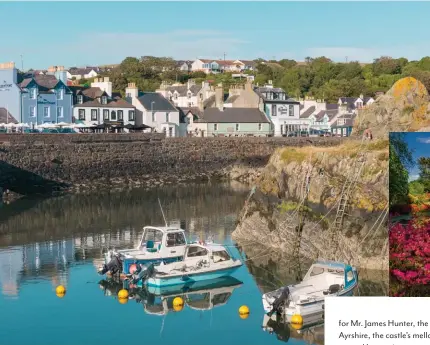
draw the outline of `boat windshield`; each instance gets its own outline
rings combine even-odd
[[[148,228],[144,230],[144,234],[143,234],[141,243],[141,247],[147,247],[148,242],[152,243],[152,245],[157,244],[162,242],[163,234],[164,233],[160,230],[151,228]]]
[[[220,250],[218,251],[213,251],[213,256],[212,258],[214,263],[230,260],[231,257],[230,256],[225,250]]]
[[[183,233],[179,232],[175,232],[177,233],[168,233],[167,235],[166,242],[166,246],[169,247],[182,246],[186,244],[186,241]]]
[[[193,257],[206,256],[208,253],[207,249],[204,248],[199,246],[190,246],[188,249],[187,253],[187,257]]]

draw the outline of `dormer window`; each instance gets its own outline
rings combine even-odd
[[[35,88],[31,88],[30,91],[30,99],[36,99],[37,93],[37,89]]]
[[[61,88],[57,90],[57,100],[62,100],[63,98],[63,94],[64,90]]]
[[[82,104],[83,102],[83,96],[82,95],[78,95],[77,98],[77,102],[78,104]]]
[[[106,96],[102,96],[102,104],[106,105],[107,103],[107,97]]]

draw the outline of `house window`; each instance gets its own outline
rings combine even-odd
[[[103,116],[104,120],[109,120],[109,110],[105,109],[103,111]]]
[[[134,121],[135,119],[135,111],[133,110],[129,110],[128,114],[129,120],[130,121]]]
[[[78,95],[77,98],[77,102],[78,104],[82,104],[83,102],[83,96],[82,95]]]
[[[294,105],[289,105],[289,116],[294,116]]]
[[[91,109],[91,121],[97,121],[97,109]]]
[[[155,122],[155,114],[156,113],[152,112],[152,122]]]
[[[36,115],[36,107],[34,106],[30,106],[30,115],[31,117],[35,117]]]
[[[49,117],[50,115],[50,108],[48,107],[44,107],[44,117]]]
[[[235,130],[238,131],[239,131],[240,126],[238,125],[240,124],[236,124],[235,126]]]
[[[79,120],[85,120],[85,109],[79,109]]]
[[[63,89],[61,88],[62,89],[58,89],[57,92],[57,100],[62,100],[63,98]]]
[[[36,88],[32,88],[31,90],[30,88],[30,99],[36,99],[37,94],[37,90]]]
[[[169,114],[170,113],[166,112],[166,122],[169,122]]]
[[[176,92],[174,95],[174,99],[177,100],[178,99],[178,95]]]
[[[214,124],[214,131],[217,131],[218,129],[218,124]]]
[[[192,103],[190,102],[188,102],[188,107],[192,107]]]
[[[173,137],[173,127],[169,127],[169,137]]]
[[[191,94],[189,91],[187,95],[188,99],[191,99]]]
[[[273,98],[274,100],[278,99],[278,93],[273,93]]]
[[[203,95],[204,94],[200,93],[200,100],[203,100]]]
[[[261,131],[262,129],[262,125],[260,122],[258,125],[258,130]]]
[[[116,111],[111,111],[111,120],[116,120],[117,119],[116,115]]]
[[[118,110],[118,120],[123,121],[123,110]]]
[[[64,116],[63,111],[63,107],[57,107],[57,117],[59,117],[59,118]]]
[[[276,104],[273,104],[272,107],[272,113],[271,111],[272,116],[277,116],[277,108]]]
[[[102,104],[105,104],[103,105],[107,104],[107,97],[106,96],[102,96]]]
[[[126,93],[126,97],[129,98],[131,98],[131,93]]]

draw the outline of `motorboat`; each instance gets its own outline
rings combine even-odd
[[[280,288],[274,291],[263,294],[262,298],[264,310],[270,317],[275,313],[281,314],[290,323],[291,317],[296,314],[305,317],[315,314],[321,313],[324,309],[325,296],[352,296],[354,291],[358,284],[358,274],[355,268],[342,262],[328,261],[316,261],[310,268],[301,283]]]
[[[157,265],[161,263],[168,263],[182,260],[187,246],[185,234],[185,230],[173,227],[161,227],[147,226],[143,228],[143,233],[138,246],[135,248],[118,250],[112,249],[104,254],[104,264],[99,268],[98,272],[103,275],[107,273],[114,274],[118,272],[126,274],[133,273],[134,265],[144,264],[152,264]]]
[[[229,276],[234,273],[237,269],[243,265],[240,259],[234,259],[225,246],[219,244],[193,243],[186,246],[185,254],[182,261],[165,264],[163,263],[157,266],[153,265],[140,265],[135,273],[128,276],[131,282],[140,286],[144,285],[150,287],[162,287],[178,285],[182,286],[187,284]]]
[[[99,282],[100,288],[104,291],[105,295],[115,297],[121,289],[125,288],[130,292],[129,299],[143,304],[144,310],[147,314],[163,316],[172,311],[176,311],[173,306],[173,299],[179,296],[183,298],[185,304],[191,309],[204,311],[225,305],[233,294],[234,290],[242,286],[243,283],[239,280],[229,276],[203,282],[197,282],[179,288],[172,286],[165,288],[159,288],[155,289],[150,287],[139,288],[131,287],[126,281],[122,282],[118,282],[114,280],[103,280]]]

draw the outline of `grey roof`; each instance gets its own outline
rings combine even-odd
[[[293,103],[298,104],[300,103],[296,100],[288,96],[285,91],[281,88],[269,87],[254,87],[254,91],[262,98],[266,101],[272,102]],[[268,92],[277,93],[283,93],[286,95],[285,100],[277,99],[267,99],[263,94]]]
[[[222,111],[217,108],[205,108],[203,115],[203,122],[212,123],[270,123],[266,116],[263,112],[256,108],[224,108]]]
[[[0,108],[0,123],[18,123],[18,122],[10,113],[6,108]]]
[[[373,98],[371,97],[364,97],[363,101],[364,101],[365,104],[370,100]]]
[[[304,105],[302,104],[300,104],[300,110],[303,110],[304,109]]]
[[[301,115],[300,113],[300,118],[307,118],[314,113],[316,108],[315,106],[312,106],[305,110]]]
[[[96,72],[98,72],[98,68],[94,67],[89,67],[85,68],[70,68],[68,72],[72,75],[80,75],[82,76],[89,73],[93,70]]]
[[[164,97],[160,94],[156,92],[144,92],[138,99],[139,101],[143,106],[146,110],[163,111],[177,111],[177,110],[172,103],[171,103]],[[151,109],[151,105],[152,103],[152,107]]]
[[[179,96],[187,96],[188,89],[189,90],[190,90],[193,96],[196,96],[199,91],[201,90],[202,86],[200,85],[194,85],[190,86],[190,88],[186,85],[181,85],[177,86],[169,86],[165,89],[173,93],[176,91],[179,93]]]
[[[203,111],[202,111],[197,107],[177,107],[181,114],[181,115],[185,116],[190,112],[194,115],[195,115],[199,118],[203,118]]]
[[[235,95],[228,97],[226,101],[224,102],[227,103],[232,103],[239,98],[239,95]]]
[[[316,121],[320,121],[324,116],[326,113],[329,118],[329,120],[332,120],[338,113],[338,111],[336,110],[323,110],[319,112],[315,115],[315,117]]]
[[[82,107],[101,108],[125,108],[136,109],[133,105],[122,99],[108,99],[107,104],[103,104],[98,101],[94,100],[92,100],[85,102],[81,104],[75,104],[74,106],[78,108]]]
[[[326,103],[326,109],[329,110],[337,110],[339,108],[339,104],[332,104]]]

